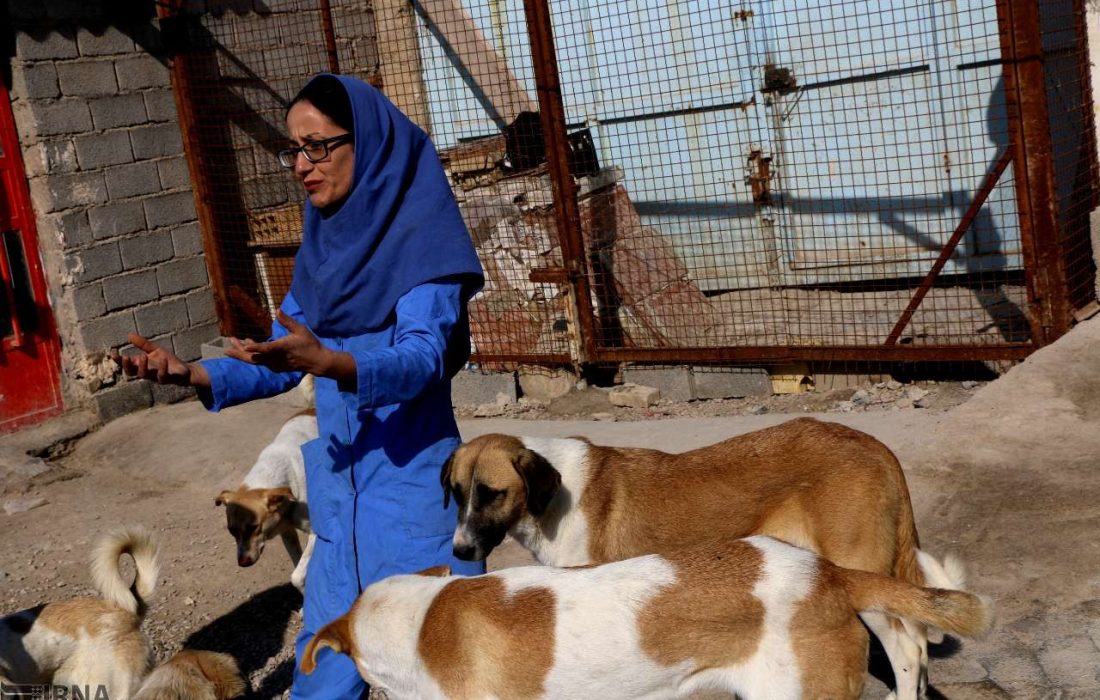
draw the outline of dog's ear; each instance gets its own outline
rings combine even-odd
[[[455,456],[461,447],[461,444],[442,465],[440,479],[443,492],[443,508],[448,509],[452,492],[451,485],[451,478]]]
[[[431,567],[418,572],[416,575],[430,577],[448,577],[452,575],[452,571],[449,565],[444,564]]]
[[[316,658],[321,649],[328,647],[338,653],[350,654],[352,643],[349,616],[345,615],[325,625],[310,641],[304,651],[300,664],[301,671],[305,674],[310,674],[315,670],[317,662]]]
[[[513,460],[513,466],[522,479],[526,488],[528,511],[535,516],[541,515],[547,508],[560,487],[561,481],[561,475],[546,459],[536,452],[525,448],[519,452]]]
[[[232,501],[233,496],[234,492],[229,490],[224,490],[216,497],[214,502],[215,506],[222,506]]]
[[[273,513],[290,504],[295,501],[293,493],[288,487],[277,487],[268,491],[266,495],[266,503],[268,511]]]

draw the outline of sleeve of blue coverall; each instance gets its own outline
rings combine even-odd
[[[275,372],[265,367],[230,358],[205,360],[201,362],[210,377],[211,385],[209,389],[199,389],[198,396],[208,410],[216,412],[222,409],[256,399],[270,397],[284,392],[297,385],[303,376],[302,372]],[[289,293],[282,304],[282,311],[302,324],[307,323],[297,303]],[[271,341],[289,333],[277,320],[273,320]]]
[[[443,379],[448,339],[460,316],[462,305],[462,285],[457,282],[438,281],[418,285],[399,299],[395,308],[396,324],[393,346],[380,350],[352,351],[357,373],[356,408],[360,410],[400,403],[416,397],[433,383]]]

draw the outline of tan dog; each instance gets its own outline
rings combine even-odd
[[[905,478],[897,459],[885,445],[867,434],[837,424],[802,418],[677,455],[654,450],[597,446],[583,439],[519,438],[496,434],[481,436],[461,445],[442,469],[444,503],[452,493],[461,508],[453,544],[456,557],[482,560],[509,532],[544,565],[569,566],[605,563],[650,553],[671,553],[711,536],[735,538],[756,534],[769,535],[816,552],[840,566],[892,576],[916,586],[924,581],[917,557],[918,539]],[[895,675],[899,700],[916,700],[926,688],[927,644],[925,627],[871,612],[861,615],[887,651]]]
[[[306,647],[301,660],[302,672],[311,673],[321,650],[328,647],[352,657],[362,677],[392,700],[583,698],[626,700],[684,697],[701,690],[721,690],[746,700],[857,700],[863,689],[868,636],[856,613],[870,611],[912,619],[967,636],[985,633],[993,622],[990,604],[966,592],[918,588],[888,577],[838,567],[810,552],[764,536],[744,540],[714,541],[670,555],[649,555],[589,568],[521,567],[477,577],[392,576],[367,588],[348,613],[322,628]]]
[[[230,700],[243,696],[247,690],[247,686],[233,657],[223,653],[184,649],[163,664],[154,669],[145,680],[133,700]]]
[[[15,684],[51,684],[69,689],[77,688],[93,697],[104,692],[111,700],[129,700],[138,687],[149,666],[150,646],[140,627],[146,608],[146,600],[155,588],[159,570],[157,545],[149,532],[142,528],[133,527],[111,532],[98,542],[93,553],[91,576],[102,598],[79,598],[47,604],[0,618],[0,676]],[[119,574],[118,558],[125,553],[131,554],[135,562],[136,578],[129,590]]]
[[[285,423],[273,441],[265,447],[236,491],[224,490],[215,498],[215,505],[226,506],[227,528],[237,541],[237,559],[239,566],[248,567],[258,561],[268,540],[280,536],[295,567],[290,580],[300,591],[304,591],[305,576],[315,540],[309,523],[304,458],[301,451],[302,444],[319,436],[315,412],[311,410],[293,417]],[[303,553],[297,531],[307,534],[306,548]]]

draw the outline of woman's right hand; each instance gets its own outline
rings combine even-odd
[[[137,334],[132,333],[128,335],[130,343],[141,352],[137,355],[116,357],[126,375],[160,383],[184,386],[209,386],[209,377],[199,364],[190,364],[183,361],[170,351]]]

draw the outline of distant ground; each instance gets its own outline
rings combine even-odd
[[[681,451],[809,412],[865,430],[893,447],[905,465],[924,547],[934,553],[957,552],[970,564],[972,589],[993,595],[999,606],[999,625],[987,640],[966,643],[954,658],[933,660],[930,675],[940,694],[953,700],[1000,698],[1100,698],[1100,323],[1090,320],[993,383],[865,386],[857,398],[854,390],[750,400],[659,405],[646,411],[592,410],[599,397],[574,398],[584,405],[573,411],[534,405],[511,417],[460,420],[465,437],[491,431],[544,435],[586,435],[598,442]],[[245,570],[235,566],[233,542],[212,499],[222,487],[234,486],[284,420],[299,410],[289,399],[274,399],[208,415],[195,401],[159,407],[122,418],[85,437],[33,479],[12,471],[0,480],[0,503],[12,510],[45,498],[45,505],[8,515],[0,511],[0,612],[90,592],[86,562],[88,546],[99,533],[120,523],[143,523],[161,537],[164,567],[145,628],[162,660],[185,644],[233,652],[250,677],[258,698],[282,697],[290,680],[291,642],[298,628],[299,595],[287,584],[291,566],[280,544],[272,543],[258,564]],[[498,553],[491,564],[501,567],[526,560],[514,547]],[[866,697],[881,698],[884,686],[872,679]],[[19,462],[19,455],[0,454],[0,468]]]

